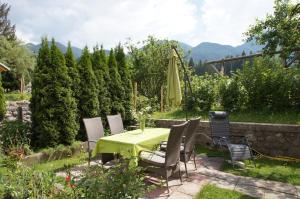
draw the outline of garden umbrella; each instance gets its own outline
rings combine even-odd
[[[169,56],[169,60],[167,78],[167,99],[171,106],[179,106],[181,103],[182,98],[180,82],[178,70],[177,63],[176,61],[177,57],[176,53],[174,49],[172,49]]]

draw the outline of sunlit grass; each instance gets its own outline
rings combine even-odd
[[[230,199],[253,199],[255,198],[236,191],[225,189],[216,187],[216,186],[208,184],[209,185],[205,185],[202,189],[194,198],[195,199],[225,199],[223,198]]]
[[[272,123],[293,124],[300,124],[300,114],[299,112],[295,112],[289,111],[290,112],[278,113],[254,112],[248,112],[230,113],[229,117],[230,121],[235,122],[244,122],[265,123]],[[156,112],[152,114],[152,118],[155,119],[185,119],[185,111],[181,109],[176,109],[171,111],[165,112]],[[188,118],[195,118],[199,117],[203,120],[208,120],[208,112],[188,112]]]

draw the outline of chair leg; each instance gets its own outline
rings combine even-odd
[[[196,159],[196,154],[194,150],[193,152],[193,157],[195,168],[195,170],[197,170]]]
[[[188,179],[188,175],[187,168],[186,161],[184,161],[185,169],[186,175]]]
[[[182,185],[182,179],[180,167],[180,161],[178,164],[179,171],[179,175],[181,183]]]
[[[91,152],[89,150],[88,155],[88,167],[90,167],[91,157]]]
[[[169,194],[170,193],[169,189],[168,180],[167,170],[165,173],[166,173],[166,182],[168,193]]]

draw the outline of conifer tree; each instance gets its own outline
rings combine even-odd
[[[124,118],[126,122],[130,122],[132,119],[132,85],[130,72],[129,67],[126,61],[126,57],[122,46],[119,44],[116,49],[116,58],[118,69],[118,71],[121,77],[122,86],[124,90],[124,94],[122,97],[122,104],[125,110],[125,116]]]
[[[75,100],[72,95],[70,79],[68,75],[68,71],[65,63],[64,56],[52,40],[51,49],[49,49],[47,39],[43,39],[37,61],[37,66],[34,72],[32,86],[32,97],[31,102],[32,120],[33,140],[37,146],[41,147],[54,146],[58,144],[70,144],[73,142],[78,131],[78,125],[75,120],[76,116],[76,105]]]
[[[75,141],[75,138],[78,132],[79,126],[76,121],[77,115],[77,107],[75,99],[73,96],[73,91],[71,90],[72,84],[71,78],[69,77],[68,70],[63,53],[59,49],[56,45],[53,38],[51,48],[51,66],[50,64],[51,72],[49,75],[52,79],[52,92],[49,93],[48,99],[52,99],[53,104],[51,108],[53,107],[53,119],[56,125],[60,135],[59,140],[60,138],[59,144],[70,144]]]
[[[46,108],[49,104],[47,100],[47,96],[46,95],[48,90],[47,84],[51,82],[51,80],[47,78],[50,61],[50,50],[49,50],[47,38],[43,38],[39,51],[37,59],[37,64],[33,71],[32,88],[32,94],[30,106],[31,111],[32,115],[31,114],[32,126],[32,144],[35,146],[41,146],[45,144],[39,142],[41,141],[44,133],[47,129],[51,130],[51,128],[47,128],[47,126],[52,126],[47,122],[49,119],[49,113]],[[53,137],[59,137],[59,133],[55,130]],[[46,146],[49,143],[45,143]]]
[[[97,83],[98,89],[99,113],[100,115],[105,121],[106,115],[110,115],[110,98],[108,88],[108,84],[109,82],[104,79],[109,79],[108,66],[107,66],[105,53],[102,47],[101,46],[101,51],[98,46],[96,46],[93,53],[92,58],[92,64],[93,68],[98,84]],[[108,77],[105,78],[105,76],[108,76]]]
[[[77,102],[79,98],[79,94],[80,90],[79,91],[80,78],[76,61],[71,47],[71,43],[69,41],[68,44],[67,50],[65,54],[65,57],[66,65],[68,69],[68,73],[71,80],[71,90],[73,91],[73,95],[75,98]]]
[[[83,50],[82,55],[79,62],[79,68],[78,66],[80,77],[80,94],[78,106],[79,107],[80,121],[80,131],[78,135],[78,139],[85,140],[86,140],[86,134],[83,123],[83,118],[88,118],[95,117],[99,115],[99,103],[98,99],[97,82],[92,66],[92,64],[90,54],[87,47],[86,46]]]
[[[110,82],[109,88],[111,99],[112,105],[111,110],[112,114],[115,114],[120,113],[124,118],[125,113],[125,109],[124,109],[122,101],[124,94],[124,90],[119,72],[118,73],[118,68],[115,56],[113,49],[111,49],[108,61],[109,70],[110,78],[111,81]]]

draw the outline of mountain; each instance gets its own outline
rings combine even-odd
[[[193,58],[193,60],[197,62],[200,60],[205,61],[209,61],[221,59],[226,57],[227,56],[240,56],[244,50],[247,55],[251,52],[253,53],[261,51],[263,47],[262,45],[257,45],[254,40],[235,47],[228,45],[224,45],[216,43],[206,42],[201,43],[198,45],[194,47],[192,47],[184,43],[180,42],[179,43],[183,49],[186,54],[188,58]],[[188,52],[190,49],[190,53]]]
[[[188,44],[182,42],[178,42],[181,47],[186,55],[187,53],[188,55],[189,49],[190,51],[193,47]]]
[[[35,54],[37,54],[41,46],[41,44],[36,44],[28,43],[24,45],[26,46],[24,47],[26,47]],[[76,58],[79,58],[81,55],[82,49],[76,47],[72,47],[73,53]],[[66,52],[67,48],[68,47],[63,44],[58,42],[56,42],[57,47],[64,53]],[[50,40],[48,43],[49,47],[51,44]]]

